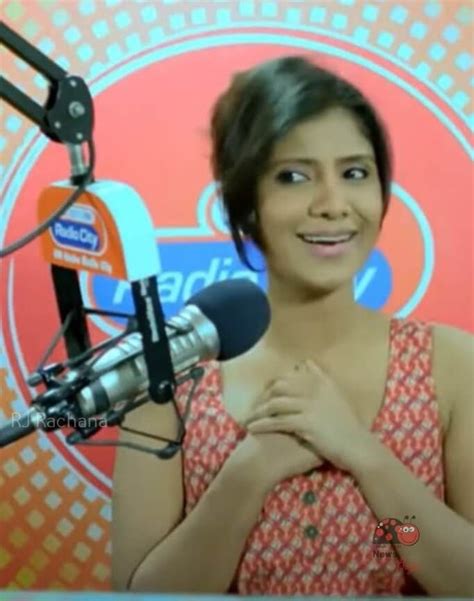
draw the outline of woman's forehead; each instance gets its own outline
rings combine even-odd
[[[271,161],[306,157],[313,160],[323,160],[329,158],[348,156],[369,155],[373,156],[373,151],[371,143],[362,132],[361,128],[356,119],[349,111],[341,109],[331,109],[319,116],[304,121],[298,124],[276,143],[273,149]]]

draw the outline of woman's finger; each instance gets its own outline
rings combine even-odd
[[[301,412],[301,407],[297,399],[289,397],[279,397],[265,402],[255,408],[245,422],[247,424],[266,417],[274,417],[280,415],[295,415]]]
[[[297,416],[292,415],[290,416],[265,417],[251,423],[247,427],[248,431],[253,434],[271,432],[283,432],[293,434],[306,441],[306,436],[304,432],[302,432],[297,420]]]
[[[253,401],[251,405],[254,409],[261,406],[268,402],[273,398],[291,394],[291,388],[283,379],[279,378],[271,381],[268,384],[264,389],[262,393],[257,396]]]
[[[308,371],[314,374],[319,376],[323,376],[325,373],[322,367],[315,362],[315,361],[311,359],[308,359],[304,361],[304,368]]]

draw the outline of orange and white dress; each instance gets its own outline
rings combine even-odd
[[[307,474],[295,476],[280,483],[267,495],[259,516],[246,542],[235,576],[232,593],[249,595],[396,595],[422,592],[404,569],[397,557],[378,557],[374,552],[373,537],[379,521],[367,503],[357,483],[350,474],[328,464]],[[390,331],[390,356],[385,398],[371,429],[400,461],[440,499],[444,499],[444,477],[442,455],[442,432],[432,373],[432,328],[428,325],[417,321],[392,319]],[[210,362],[195,394],[186,425],[187,430],[183,447],[183,462],[185,493],[185,514],[191,512],[238,443],[247,433],[227,412],[222,401],[222,390],[218,362]],[[182,405],[189,389],[187,383],[178,390],[178,405]]]

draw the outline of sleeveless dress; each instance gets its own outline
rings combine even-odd
[[[396,554],[374,554],[377,549],[394,550],[395,546],[376,547],[373,543],[378,520],[366,502],[357,483],[351,475],[327,463],[305,475],[297,475],[278,484],[266,497],[258,519],[249,535],[238,565],[231,592],[248,595],[406,595],[424,593],[405,570]],[[432,327],[421,322],[393,318],[390,327],[390,352],[384,401],[370,429],[400,461],[440,499],[444,501],[444,477],[442,455],[442,432],[432,373]],[[185,491],[185,515],[192,511],[233,450],[247,433],[227,412],[223,404],[219,366],[218,362],[209,362],[191,403],[183,446],[183,472]],[[177,390],[178,407],[183,405],[189,386],[185,384]],[[404,516],[378,516],[402,520]]]

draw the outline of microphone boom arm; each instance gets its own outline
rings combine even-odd
[[[30,98],[23,92],[1,75],[0,80],[0,97],[4,99],[30,120],[40,127],[41,131],[51,140],[65,144],[80,144],[91,140],[93,128],[93,101],[88,88],[83,79],[77,76],[71,76],[58,65],[10,28],[4,22],[0,22],[0,43],[43,75],[50,83],[47,99],[43,107]]]
[[[137,329],[142,336],[145,362],[149,378],[149,395],[154,402],[165,403],[172,401],[176,384],[165,326],[164,315],[158,292],[157,277],[161,267],[156,246],[154,226],[144,202],[134,189],[119,181],[93,181],[93,159],[88,172],[83,166],[80,144],[87,142],[92,149],[94,120],[93,99],[83,78],[70,75],[4,23],[0,21],[0,43],[43,75],[50,83],[47,99],[43,108],[3,77],[0,77],[0,97],[37,125],[50,140],[68,145],[72,164],[72,175],[69,182],[55,182],[42,192],[37,210],[40,218],[47,217],[41,238],[43,256],[51,266],[53,283],[69,361],[89,352],[91,346],[86,317],[88,310],[83,304],[78,275],[79,270],[127,281],[131,284]],[[48,393],[57,392],[52,374],[49,379],[43,378]],[[80,185],[74,193],[75,184]]]

